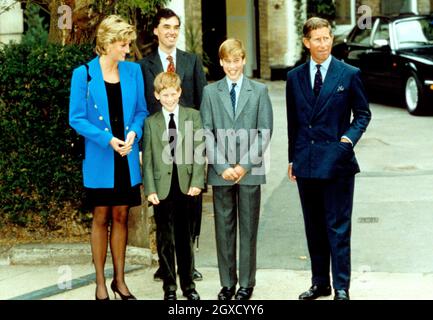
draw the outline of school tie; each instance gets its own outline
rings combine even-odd
[[[169,55],[168,54],[167,59],[169,62],[167,69],[167,72],[173,72],[173,74],[176,70],[175,69],[173,58],[173,57]]]
[[[169,114],[170,118],[168,126],[169,130],[169,142],[171,154],[174,159],[175,154],[175,150],[177,137],[176,125],[174,119],[174,113],[171,113]]]
[[[321,65],[319,64],[317,64],[316,67],[317,69],[314,80],[314,85],[313,90],[316,97],[319,95],[321,88],[323,84],[322,77],[320,70]]]
[[[236,83],[232,83],[232,87],[230,91],[230,97],[232,106],[233,114],[234,116],[235,114],[236,98],[236,93],[235,91]]]

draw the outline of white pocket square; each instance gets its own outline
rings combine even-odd
[[[345,89],[342,85],[338,86],[337,91],[337,92],[341,92],[345,90]]]

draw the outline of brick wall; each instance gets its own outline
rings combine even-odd
[[[260,64],[261,78],[270,79],[270,75],[271,75],[270,71],[269,58],[269,48],[268,44],[269,40],[268,21],[268,0],[259,0],[259,19],[260,41]]]
[[[418,0],[418,12],[421,14],[429,14],[433,8],[433,0]]]

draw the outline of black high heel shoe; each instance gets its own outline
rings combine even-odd
[[[116,293],[120,295],[122,301],[123,300],[137,300],[135,296],[131,294],[127,295],[122,294],[118,288],[116,283],[114,279],[111,283],[111,289],[113,292],[116,299]]]
[[[110,300],[108,293],[107,291],[107,297],[105,298],[98,298],[97,293],[97,287],[95,290],[95,300],[100,301],[105,301]]]

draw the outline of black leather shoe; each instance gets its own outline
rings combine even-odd
[[[188,300],[195,301],[200,300],[200,297],[198,293],[194,288],[183,293],[183,297],[184,295],[187,299]]]
[[[223,287],[218,294],[218,300],[231,300],[235,294],[236,287],[234,286],[230,288],[228,287]]]
[[[329,286],[323,286],[313,285],[311,288],[299,295],[298,299],[301,300],[313,300],[318,298],[318,297],[331,295],[331,287]]]
[[[333,291],[335,292],[334,300],[350,300],[350,298],[348,290],[341,289],[337,289]]]
[[[251,297],[253,292],[253,288],[252,287],[250,288],[240,287],[237,292],[235,298],[235,300],[249,300]]]
[[[192,277],[193,281],[201,281],[203,278],[203,276],[198,270],[194,269],[193,272]]]
[[[176,291],[168,290],[166,292],[165,290],[164,296],[164,300],[171,300],[169,301],[177,300]]]
[[[154,281],[163,281],[162,271],[161,268],[158,268],[156,272],[154,273],[153,277]]]

